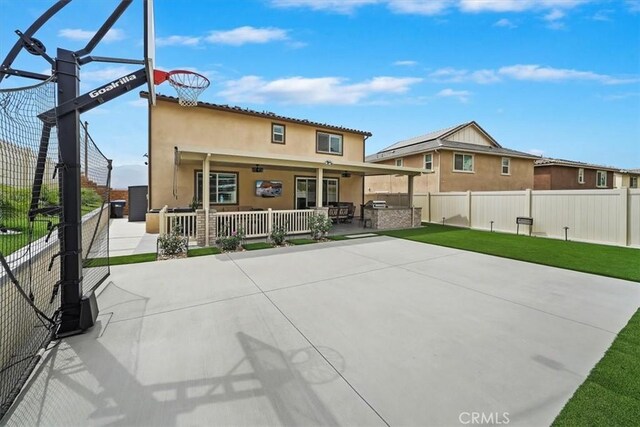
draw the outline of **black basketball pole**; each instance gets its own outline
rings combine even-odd
[[[61,192],[62,200],[62,219],[63,223],[60,228],[61,238],[61,279],[60,283],[61,291],[61,317],[58,335],[67,335],[81,332],[80,323],[80,301],[82,297],[82,240],[80,174],[81,176],[81,160],[79,138],[79,111],[74,109],[58,117],[58,132],[60,161],[63,166],[60,171],[62,182]],[[58,89],[58,105],[79,97],[79,67],[74,52],[59,48],[57,52],[56,64]]]

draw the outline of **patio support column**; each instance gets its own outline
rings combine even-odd
[[[316,178],[316,209],[322,207],[323,205],[323,171],[322,167],[317,169]]]
[[[210,195],[210,181],[209,177],[210,173],[210,154],[207,154],[203,162],[203,184],[202,186],[203,190],[202,198],[203,208],[205,211],[205,246],[209,246],[209,225]]]
[[[414,180],[415,176],[413,175],[409,175],[408,178],[408,206],[411,207],[415,204],[413,202],[414,192]]]

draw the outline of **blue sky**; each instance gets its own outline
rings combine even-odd
[[[640,168],[640,1],[574,0],[223,0],[156,0],[157,69],[191,68],[207,75],[213,83],[200,99],[210,102],[234,105],[369,131],[374,135],[367,141],[367,155],[397,141],[471,120],[475,120],[505,147],[549,156],[629,168]],[[95,140],[116,165],[143,164],[147,141],[146,104],[134,92],[83,115]],[[118,2],[111,0],[75,0],[37,35],[53,53],[56,46],[79,49]],[[142,1],[136,0],[103,44],[94,53],[98,55],[142,58]],[[15,40],[14,29],[25,29],[52,1],[23,2],[0,0],[0,56],[4,57]],[[91,63],[82,69],[82,89],[88,90],[126,74],[132,67]],[[46,62],[23,53],[14,66],[37,71],[47,70]],[[157,92],[173,95],[173,89],[165,83]],[[22,83],[13,77],[2,83],[2,87]]]

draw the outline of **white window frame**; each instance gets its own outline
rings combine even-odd
[[[638,177],[636,176],[631,176],[630,178],[630,182],[629,184],[630,188],[638,188]]]
[[[430,171],[430,172],[433,171],[433,154],[431,153],[427,153],[429,154],[424,154],[424,166],[425,170]],[[427,168],[427,164],[429,165]],[[426,159],[429,158],[429,160]]]
[[[239,205],[239,188],[238,184],[239,180],[239,174],[236,172],[210,172],[210,205]],[[233,175],[235,178],[235,190],[233,198],[235,200],[221,202],[219,196],[221,194],[229,194],[229,191],[221,191],[218,184],[219,176],[221,175]],[[199,203],[202,203],[203,188],[199,188],[200,184],[204,187],[202,179],[203,171],[199,170],[196,174],[195,189],[195,195]]]
[[[402,158],[399,158],[395,160],[395,166],[399,167],[403,167],[404,166],[404,162]]]
[[[599,188],[607,188],[607,172],[602,170],[597,170],[596,175],[596,187]],[[603,185],[600,185],[600,177],[602,176],[604,177],[603,181]]]
[[[475,171],[475,158],[474,154],[466,153],[455,153],[454,151],[453,158],[453,172],[462,173],[474,173]],[[464,156],[470,156],[471,158],[471,170],[457,169],[456,168],[456,156],[463,156],[463,161],[462,159],[463,167],[464,169]]]
[[[317,131],[316,136],[316,152],[319,153],[337,155],[343,155],[343,134],[333,134],[333,133]],[[320,135],[328,135],[328,151],[320,150],[319,147],[319,139]],[[336,141],[336,139],[339,144],[339,151],[332,150],[332,142]]]
[[[501,174],[504,175],[510,175],[510,161],[511,159],[507,157],[502,157],[501,162]],[[506,161],[506,166],[505,163],[505,159]],[[506,168],[506,173],[505,170],[505,166]]]
[[[285,144],[286,140],[286,126],[282,124],[278,123],[272,123],[272,138],[271,142],[273,143],[280,144]],[[281,132],[277,132],[276,128],[281,128]],[[279,141],[278,138],[282,138]]]
[[[578,171],[578,182],[579,184],[583,184],[585,183],[584,174],[584,168],[579,168]]]

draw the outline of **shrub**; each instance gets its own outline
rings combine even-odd
[[[162,235],[158,237],[158,243],[160,255],[167,256],[174,256],[187,252],[188,242],[186,237],[182,236],[182,228],[174,222],[172,225],[171,233]]]
[[[311,237],[315,240],[319,240],[323,239],[332,228],[332,220],[326,215],[322,213],[318,214],[314,214],[309,217],[309,226],[311,233]]]
[[[229,232],[226,229],[222,236],[219,237],[216,242],[218,243],[223,251],[233,251],[237,250],[240,246],[245,236],[244,231],[240,228],[240,229]]]
[[[270,238],[273,244],[278,246],[284,244],[285,239],[287,235],[287,225],[285,224],[281,224],[283,225],[278,225],[274,226],[272,231],[270,235]]]
[[[81,188],[81,202],[82,206],[91,207],[97,207],[101,205],[103,201],[101,196],[92,188]]]

